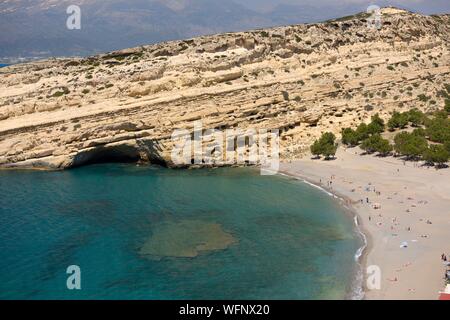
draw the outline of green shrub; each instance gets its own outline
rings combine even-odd
[[[383,120],[379,117],[379,114],[375,114],[371,119],[371,123],[367,126],[368,133],[371,134],[378,134],[384,132],[385,125]]]
[[[426,130],[422,128],[417,128],[413,130],[411,134],[417,136],[426,137]]]
[[[423,102],[426,102],[431,98],[429,97],[424,94],[420,94],[419,96],[418,94],[418,99]]]
[[[335,142],[336,138],[334,134],[330,132],[324,132],[321,137],[313,143],[310,148],[312,154],[316,156],[320,156],[323,155],[326,159],[330,159],[330,158],[335,156],[337,149],[337,145]]]
[[[310,146],[310,150],[312,154],[312,155],[320,157],[320,156],[322,153],[322,148],[320,144],[319,140],[317,140]]]
[[[381,139],[378,144],[376,150],[380,155],[385,156],[392,152],[394,148],[393,147],[388,140],[384,139]]]
[[[425,150],[423,154],[423,159],[428,163],[433,164],[437,163],[440,168],[444,163],[448,161],[450,157],[450,152],[442,145],[431,145],[430,147]]]
[[[450,141],[446,141],[444,144],[445,149],[450,153]]]
[[[361,148],[362,149],[368,153],[374,153],[376,150],[377,145],[381,137],[379,134],[376,134],[369,137],[363,141],[362,142],[360,146]]]
[[[394,137],[395,146],[394,144],[395,151],[401,155],[405,156],[409,158],[415,159],[420,157],[428,147],[428,142],[424,137],[417,135],[411,134],[406,132],[402,132],[398,134]]]
[[[406,127],[408,123],[409,119],[409,118],[408,114],[404,113],[400,113],[396,111],[395,111],[390,119],[387,124],[388,127],[390,131],[394,131],[397,128],[402,129]]]
[[[408,111],[407,116],[408,120],[413,126],[417,127],[424,124],[425,115],[419,110],[415,108]]]
[[[53,92],[52,97],[60,97],[64,95],[64,92],[60,91],[58,91],[54,93]]]
[[[370,134],[369,133],[368,125],[364,123],[362,123],[357,127],[356,132],[358,136],[359,141],[360,141],[364,140],[368,138]]]
[[[57,91],[51,95],[53,96],[51,97],[60,97],[62,96],[70,93],[70,90],[66,87],[61,87],[60,89],[63,91]]]
[[[450,119],[446,118],[437,117],[427,122],[426,132],[429,139],[434,142],[443,143],[450,141]]]
[[[380,134],[375,134],[364,140],[361,144],[361,149],[362,149],[368,153],[372,153],[377,152],[381,155],[385,156],[386,155],[393,151],[393,147],[392,146],[389,142],[388,140],[382,138]]]
[[[439,111],[435,111],[433,114],[435,118],[447,119],[448,117],[448,113],[444,110],[437,110]]]
[[[353,147],[357,146],[358,145],[360,141],[358,133],[354,130],[350,128],[344,128],[342,131],[342,143],[348,146]]]
[[[445,99],[445,102],[444,111],[447,112],[448,115],[450,115],[450,99]]]
[[[444,86],[447,92],[450,94],[450,84],[445,84]]]

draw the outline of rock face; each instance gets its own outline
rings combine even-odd
[[[370,29],[363,14],[318,24],[299,25],[246,32],[222,34],[129,49],[88,58],[56,59],[12,66],[0,69],[0,167],[62,169],[94,162],[115,160],[146,161],[171,165],[172,134],[175,129],[193,130],[193,121],[201,120],[204,129],[280,129],[280,154],[283,159],[299,158],[314,139],[326,130],[339,134],[342,127],[354,125],[376,113],[386,118],[394,110],[404,110],[415,107],[427,112],[442,107],[444,99],[439,93],[445,84],[450,82],[450,15],[424,16],[394,9],[382,9],[382,29]],[[430,99],[418,99],[422,93]]]

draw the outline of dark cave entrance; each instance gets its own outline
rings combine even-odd
[[[159,156],[158,150],[153,149],[144,151],[140,150],[134,145],[125,145],[107,146],[108,147],[100,146],[93,149],[81,152],[74,157],[72,168],[95,164],[118,163],[141,163],[161,166],[164,167],[168,167],[168,163]]]
[[[77,167],[96,164],[111,163],[136,163],[141,161],[141,157],[137,149],[133,147],[129,146],[119,146],[115,147],[108,147],[106,148],[102,147],[98,148],[85,152],[79,154],[75,157],[73,167]]]

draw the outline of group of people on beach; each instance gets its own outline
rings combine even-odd
[[[331,175],[330,178],[331,179],[327,181],[327,188],[328,186],[331,190],[332,188],[333,181],[331,180],[335,179],[335,175]],[[322,179],[320,179],[320,184],[322,184]]]
[[[450,284],[450,264],[449,259],[450,261],[450,255],[447,256],[445,253],[442,253],[441,258],[441,260],[446,267],[445,273],[444,274],[444,278],[447,284]]]

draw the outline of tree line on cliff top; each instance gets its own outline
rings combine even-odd
[[[376,153],[380,156],[387,156],[393,154],[397,156],[403,156],[405,160],[421,160],[425,161],[427,165],[434,165],[438,168],[444,167],[450,158],[450,98],[445,100],[445,106],[443,110],[436,111],[432,114],[426,114],[417,109],[413,109],[406,112],[394,112],[387,123],[377,114],[373,115],[369,124],[363,123],[359,124],[356,129],[348,128],[342,128],[342,144],[350,147],[354,147],[358,146],[368,154],[372,154]],[[310,150],[313,155],[319,158],[322,156],[327,160],[334,158],[338,147],[335,135],[330,132],[326,132],[310,146]],[[382,136],[386,129],[392,132],[400,130],[395,136],[393,140],[393,144]],[[405,131],[408,127],[414,130]],[[450,94],[450,88],[447,88],[448,93]]]

